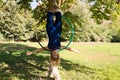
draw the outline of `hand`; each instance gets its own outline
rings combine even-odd
[[[27,52],[26,55],[30,55],[34,52]]]
[[[73,52],[78,53],[81,51],[74,49],[73,48]]]

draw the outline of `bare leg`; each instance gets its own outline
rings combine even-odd
[[[42,48],[40,48],[33,51],[25,53],[28,55],[30,55],[34,53],[40,52],[46,50]],[[48,49],[48,47],[44,47],[47,49]]]
[[[80,51],[79,50],[68,47],[67,46],[66,50],[71,51],[76,53],[80,53]],[[61,48],[64,48],[66,46],[61,46]]]

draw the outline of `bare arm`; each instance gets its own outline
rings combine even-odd
[[[25,53],[28,55],[32,55],[31,54],[43,51],[46,51],[44,50],[46,49],[40,48],[33,51]],[[46,47],[44,48],[48,49],[48,47]]]
[[[73,52],[78,53],[79,53],[79,50],[68,47],[65,49]],[[61,46],[61,48],[64,48],[66,46]]]

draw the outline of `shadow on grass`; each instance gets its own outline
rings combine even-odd
[[[15,79],[20,80],[45,80],[47,79],[47,75],[45,74],[48,72],[49,62],[48,64],[49,58],[49,53],[47,52],[41,52],[44,54],[39,53],[37,54],[33,54],[29,56],[25,56],[27,55],[25,54],[27,51],[31,51],[37,48],[33,47],[30,47],[26,45],[11,43],[0,43],[0,80],[17,80]],[[93,73],[91,68],[84,66],[80,66],[79,64],[75,64],[71,62],[64,59],[61,59],[61,65],[63,69],[68,70],[72,70],[79,71],[83,73]]]
[[[91,68],[86,66],[75,63],[72,63],[71,61],[63,59],[61,59],[61,63],[60,64],[64,70],[65,69],[67,71],[74,70],[74,71],[86,74],[87,75],[96,73],[93,71],[95,70]]]

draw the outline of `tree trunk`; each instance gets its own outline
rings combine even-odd
[[[48,0],[48,11],[55,12],[59,11],[61,7],[61,6],[64,2],[66,0]]]

